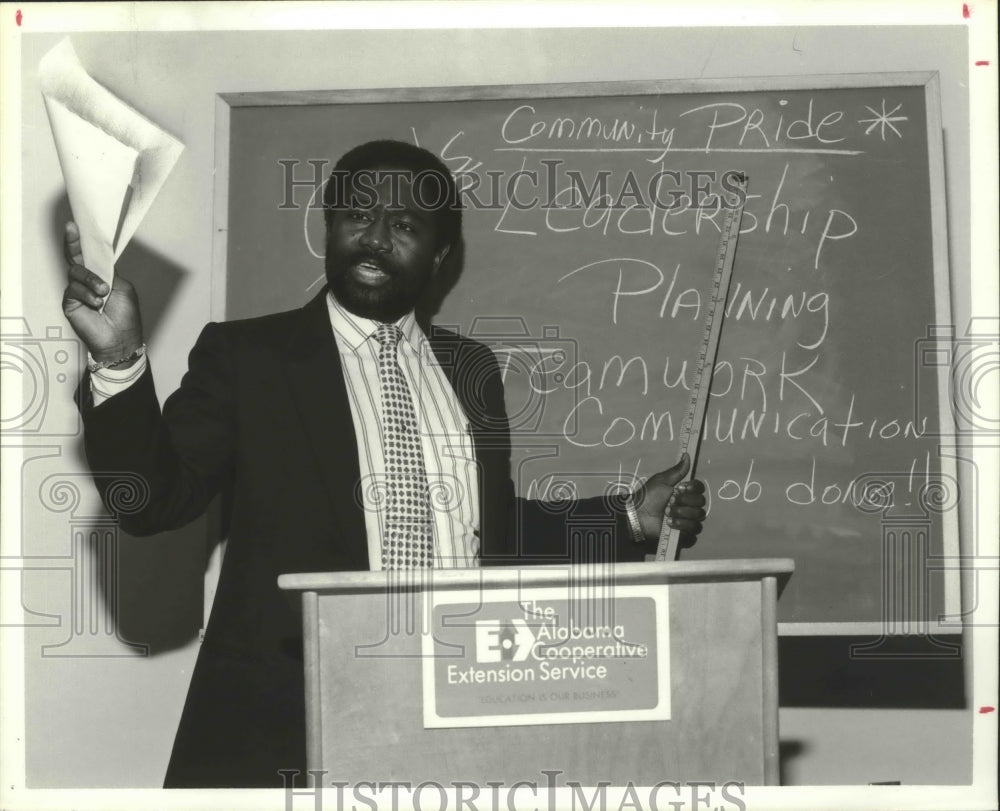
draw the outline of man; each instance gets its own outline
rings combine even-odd
[[[418,329],[413,310],[436,280],[462,229],[454,179],[443,164],[428,152],[404,143],[380,141],[356,147],[341,158],[325,191],[327,289],[300,310],[245,321],[206,325],[190,355],[188,372],[161,412],[146,359],[135,290],[119,276],[111,289],[82,266],[77,229],[67,226],[67,254],[71,265],[63,312],[93,357],[80,391],[88,460],[94,472],[138,474],[149,490],[120,522],[132,534],[147,535],[183,525],[199,515],[219,491],[229,496],[229,540],[214,604],[168,767],[166,786],[281,786],[280,769],[305,769],[305,744],[300,622],[290,602],[275,586],[279,574],[289,572],[567,562],[593,558],[594,550],[574,549],[559,511],[515,498],[510,477],[510,445],[499,366],[488,348],[450,332]],[[640,559],[655,547],[663,517],[692,537],[700,531],[705,500],[700,482],[680,483],[690,466],[687,459],[652,478],[635,494],[634,507],[602,497],[573,503],[574,514],[601,517],[617,529],[612,559]],[[452,495],[441,509],[438,495],[443,487]],[[105,496],[114,476],[100,477]]]

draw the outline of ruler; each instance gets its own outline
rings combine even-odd
[[[702,434],[730,285],[735,255],[746,196],[747,179],[745,175],[738,175],[736,184],[739,190],[739,204],[727,209],[713,273],[712,284],[695,371],[696,380],[680,432],[681,449],[689,454],[691,462],[688,478],[695,478]],[[680,532],[672,527],[664,520],[656,553],[646,558],[659,562],[675,561],[677,557]]]

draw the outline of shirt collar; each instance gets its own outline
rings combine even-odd
[[[331,291],[327,291],[327,303],[331,325],[338,343],[356,351],[370,338],[374,337],[380,322],[353,314],[344,308],[335,298]],[[416,320],[414,313],[411,311],[395,322],[401,330],[404,339],[415,349],[420,350],[422,333]]]

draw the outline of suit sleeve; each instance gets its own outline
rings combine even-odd
[[[655,552],[656,541],[634,544],[625,509],[624,498],[604,496],[555,502],[529,500],[515,496],[515,485],[511,478],[511,442],[501,374],[493,354],[488,352],[488,362],[484,364],[485,372],[479,379],[486,413],[490,415],[490,429],[487,434],[497,457],[495,475],[502,483],[499,497],[493,510],[484,503],[484,521],[494,517],[503,524],[502,546],[491,545],[490,553],[482,558],[483,565],[516,565],[606,563],[644,560],[645,554]]]
[[[218,491],[232,476],[238,416],[233,367],[227,348],[225,328],[217,324],[206,325],[189,357],[189,368],[178,390],[165,403],[161,413],[149,367],[133,386],[94,407],[91,401],[89,379],[84,378],[77,396],[84,423],[86,456],[107,509],[119,517],[122,527],[133,535],[148,535],[183,526],[201,514]],[[116,497],[124,489],[134,494],[124,506]]]
[[[583,499],[549,502],[516,498],[512,506],[512,530],[514,534],[519,564],[587,564],[641,561],[656,551],[656,541],[637,545],[633,540],[627,517],[623,497],[599,496]]]

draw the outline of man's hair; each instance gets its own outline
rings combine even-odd
[[[435,215],[437,246],[449,245],[456,246],[461,237],[461,206],[456,184],[451,173],[442,161],[432,153],[420,147],[404,142],[392,140],[376,140],[359,145],[346,152],[337,162],[325,187],[323,195],[325,223],[329,226],[335,210],[347,204],[345,191],[356,173],[363,170],[374,170],[378,168],[397,169],[412,173],[412,180],[420,181],[422,189],[433,187],[426,196],[426,201],[420,198]]]

